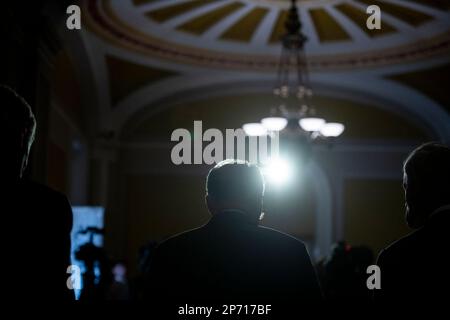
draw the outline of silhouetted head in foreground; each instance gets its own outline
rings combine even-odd
[[[36,121],[31,109],[27,102],[14,91],[8,87],[0,86],[0,139],[2,152],[0,160],[1,172],[1,183],[8,183],[20,179],[27,165],[30,149],[33,142],[36,128]]]
[[[404,184],[406,204],[406,218],[408,225],[412,228],[418,228],[424,225],[424,224],[433,212],[443,206],[450,205],[450,148],[446,146],[436,143],[427,143],[417,148],[409,155],[404,164]]]
[[[257,223],[261,217],[264,188],[264,180],[258,167],[247,162],[238,160],[224,160],[211,169],[208,175],[206,185],[206,200],[209,211],[214,215],[226,211],[239,211],[245,214],[248,219],[253,223]]]

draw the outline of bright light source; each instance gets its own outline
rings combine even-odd
[[[320,132],[323,136],[328,137],[336,137],[342,134],[345,129],[345,127],[343,124],[339,123],[327,123],[321,128]]]
[[[279,185],[286,183],[291,178],[292,174],[292,168],[288,162],[282,159],[278,158],[277,159],[273,159],[269,161],[267,165],[263,167],[262,171],[268,182],[273,183]]]
[[[286,119],[282,117],[268,117],[261,120],[262,125],[268,130],[271,131],[279,131],[283,130],[286,126],[288,122],[287,119]]]
[[[266,129],[262,124],[258,123],[248,123],[243,125],[243,129],[248,136],[262,136],[267,134],[267,130]]]
[[[303,118],[299,120],[299,124],[303,130],[311,132],[318,131],[320,130],[325,123],[325,120],[321,118],[311,117],[306,117],[308,118]]]

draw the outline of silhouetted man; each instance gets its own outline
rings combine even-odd
[[[180,234],[165,241],[157,248],[150,279],[151,294],[160,296],[169,301],[177,301],[182,304],[191,301],[208,301],[220,303],[227,301],[235,303],[241,301],[264,302],[274,302],[283,299],[294,300],[298,302],[320,299],[321,295],[315,272],[304,244],[297,239],[277,231],[257,225],[261,218],[264,182],[258,167],[241,161],[225,160],[214,167],[208,174],[206,185],[207,192],[206,203],[212,217],[207,224],[197,229]]]
[[[375,296],[377,300],[396,302],[400,300],[432,300],[447,299],[450,282],[447,259],[450,242],[450,148],[436,143],[429,143],[421,146],[412,152],[405,162],[404,167],[404,184],[406,204],[406,220],[408,225],[416,231],[394,243],[380,253],[378,261],[381,271],[381,290],[376,291]]]
[[[70,233],[72,225],[72,211],[66,197],[44,186],[28,181],[22,177],[26,167],[36,128],[36,122],[31,109],[24,99],[19,96],[12,90],[0,85],[0,141],[2,150],[0,160],[1,180],[0,178],[1,196],[0,206],[2,221],[2,248],[1,252],[2,262],[2,275],[1,288],[3,296],[10,300],[21,300],[25,301],[44,300],[51,302],[64,300],[69,301],[73,299],[73,292],[67,288],[66,283],[69,276],[66,271],[70,263]]]

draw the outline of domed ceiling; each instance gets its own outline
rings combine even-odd
[[[113,44],[141,53],[166,60],[209,67],[262,70],[275,68],[280,50],[279,40],[284,31],[284,23],[290,3],[285,0],[97,0],[84,1],[85,20],[90,29]],[[363,66],[375,66],[421,59],[448,53],[450,46],[450,2],[439,0],[430,1],[420,0],[409,1],[399,0],[306,0],[297,2],[304,31],[308,38],[306,50],[311,68],[316,69],[351,68]],[[382,13],[382,30],[367,30],[367,7],[373,4],[380,6]]]

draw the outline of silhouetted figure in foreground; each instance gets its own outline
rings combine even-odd
[[[213,168],[208,175],[206,185],[207,192],[206,202],[212,217],[208,223],[202,227],[180,234],[165,241],[157,248],[149,278],[150,295],[157,295],[166,301],[184,303],[191,301],[208,301],[222,303],[229,300],[235,303],[242,300],[256,303],[265,301],[270,303],[284,299],[300,301],[321,299],[320,288],[305,245],[297,239],[272,229],[258,226],[261,217],[264,188],[263,178],[258,168],[245,162],[230,160],[225,160]]]
[[[34,300],[59,301],[63,300],[68,301],[73,299],[73,292],[67,288],[66,283],[69,276],[66,271],[70,263],[70,233],[72,225],[72,211],[66,197],[44,186],[26,180],[21,177],[27,165],[30,149],[33,142],[36,125],[35,118],[28,104],[11,89],[0,86],[0,141],[2,150],[0,160],[0,186],[2,226],[2,249],[0,253],[2,264],[2,293],[9,300],[17,300],[30,301]]]
[[[381,290],[376,290],[375,299],[387,302],[394,302],[400,300],[415,301],[447,299],[450,285],[450,278],[448,274],[448,265],[446,261],[450,244],[450,148],[434,143],[430,143],[421,146],[412,152],[404,164],[404,184],[406,203],[406,220],[409,226],[418,230],[394,243],[380,253],[377,263],[381,270]]]

